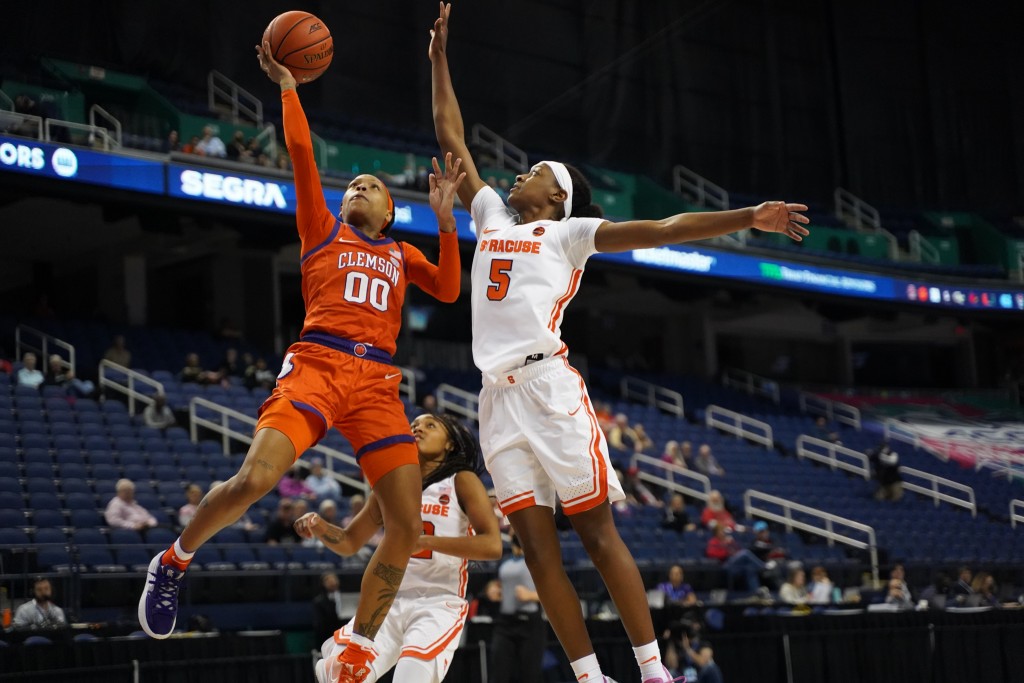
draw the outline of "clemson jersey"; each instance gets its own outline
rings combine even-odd
[[[399,593],[409,590],[420,592],[424,589],[434,589],[465,598],[468,560],[435,551],[422,551],[411,556]],[[425,534],[443,537],[462,537],[473,533],[467,516],[459,504],[455,490],[455,474],[429,486],[423,491],[421,513]]]
[[[535,361],[567,353],[567,346],[562,342],[560,326],[565,308],[578,291],[586,260],[595,253],[594,236],[603,219],[572,217],[563,221],[544,220],[518,225],[515,215],[492,188],[484,187],[473,198],[471,212],[476,228],[477,243],[472,268],[472,313],[474,362],[484,374],[501,374]]]
[[[460,285],[460,260],[456,233],[440,233],[439,263],[435,267],[417,247],[388,238],[372,239],[358,230],[341,222],[327,207],[315,162],[308,124],[295,89],[281,91],[286,144],[293,164],[296,188],[296,220],[301,243],[302,289],[306,312],[302,335],[318,332],[362,343],[393,355],[402,320],[402,309],[407,285],[411,282],[439,300],[451,302],[457,298]]]

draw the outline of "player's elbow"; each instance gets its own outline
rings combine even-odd
[[[500,560],[503,554],[503,549],[500,535],[497,531],[493,534],[487,535],[486,542],[481,549],[481,560]]]

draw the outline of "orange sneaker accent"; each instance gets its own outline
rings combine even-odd
[[[348,663],[343,663],[340,668],[338,683],[364,683],[368,678],[371,671],[369,667],[364,664],[359,664],[355,665]]]
[[[174,547],[173,545],[161,556],[161,564],[166,565],[170,564],[178,569],[183,571],[187,569],[191,561],[192,560],[183,560],[178,557],[174,551]]]
[[[655,661],[658,659],[658,656],[652,656],[652,657],[645,661],[641,663],[641,667],[642,666]]]

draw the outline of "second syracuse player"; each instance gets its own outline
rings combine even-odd
[[[488,496],[476,472],[480,469],[478,444],[467,428],[449,416],[425,414],[414,419],[411,429],[417,441],[423,485],[421,506],[424,531],[394,603],[375,642],[368,683],[374,682],[395,666],[394,680],[406,683],[439,683],[446,675],[460,641],[469,606],[465,598],[468,560],[498,560],[502,549],[499,527]],[[295,521],[296,530],[303,537],[315,536],[333,551],[344,556],[354,555],[381,526],[380,510],[374,494],[345,529],[326,522],[313,512]],[[318,683],[335,683],[339,660],[350,643],[354,619],[321,645],[324,658],[316,665]]]
[[[249,506],[271,490],[299,456],[334,425],[349,439],[388,525],[388,533],[370,561],[363,578],[352,643],[340,681],[362,681],[373,638],[388,612],[422,529],[419,504],[421,482],[416,445],[398,395],[401,372],[392,365],[406,287],[410,281],[443,302],[456,301],[460,285],[460,261],[452,205],[463,176],[459,174],[460,161],[446,157],[443,175],[435,158],[429,196],[440,230],[439,266],[432,265],[417,248],[388,237],[394,218],[394,203],[382,181],[371,175],[360,175],[349,184],[338,219],[327,207],[314,159],[310,131],[296,92],[295,77],[271,57],[267,44],[256,48],[261,68],[280,86],[286,143],[293,163],[297,195],[296,219],[301,243],[302,288],[306,314],[300,341],[289,347],[275,390],[261,408],[253,442],[237,475],[210,491],[175,544],[152,560],[146,588],[139,602],[138,615],[144,630],[154,638],[166,638],[174,628],[179,587],[192,555],[217,532],[236,521]]]

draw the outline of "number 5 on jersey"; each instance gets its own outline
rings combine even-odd
[[[491,261],[490,276],[490,283],[487,289],[487,296],[490,301],[502,301],[507,295],[510,284],[510,274],[513,264],[513,259],[495,259]]]

